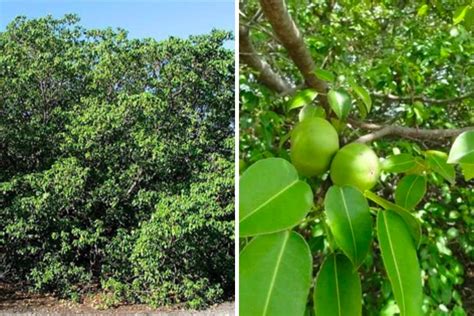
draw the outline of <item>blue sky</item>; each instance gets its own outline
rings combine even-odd
[[[186,38],[190,35],[207,33],[214,28],[234,31],[234,0],[98,0],[0,0],[0,31],[4,30],[7,24],[15,17],[19,15],[24,15],[31,18],[51,14],[55,17],[60,17],[67,13],[77,13],[81,19],[80,25],[89,28],[120,27],[129,31],[129,37],[136,38],[152,37],[159,40],[174,36]],[[233,43],[227,43],[229,48],[233,47]]]

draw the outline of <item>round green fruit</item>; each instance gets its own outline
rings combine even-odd
[[[308,118],[296,125],[291,134],[291,150],[290,154],[292,162],[300,174],[310,177],[320,175],[327,171],[329,167],[332,158],[339,148],[339,140],[337,132],[329,122],[321,118],[314,117]]]
[[[350,143],[339,150],[335,156],[331,164],[330,176],[333,183],[337,185],[350,185],[355,187],[362,191],[370,189],[377,183],[380,173],[380,165],[378,157],[372,149],[366,145],[359,143]]]

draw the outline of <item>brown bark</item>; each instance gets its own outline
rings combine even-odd
[[[360,128],[374,131],[358,138],[356,142],[364,143],[371,142],[377,139],[387,136],[398,136],[404,138],[431,140],[445,138],[454,137],[466,131],[474,130],[474,127],[469,127],[453,129],[424,129],[405,127],[394,125],[385,126],[372,123],[367,123],[350,120],[351,124]]]
[[[313,88],[319,92],[325,94],[327,90],[327,86],[325,82],[317,78],[315,74],[316,67],[309,50],[306,46],[302,35],[289,13],[285,4],[284,0],[260,0],[261,6],[265,16],[272,26],[272,28],[278,38],[287,51],[290,57],[297,67],[303,76],[308,87]],[[325,95],[319,95],[318,97],[324,107],[327,107],[327,99]]]
[[[292,88],[280,75],[273,71],[269,64],[259,57],[254,47],[251,42],[249,35],[249,29],[246,27],[241,25],[239,28],[239,52],[240,60],[247,65],[258,72],[258,80],[263,84],[269,88],[279,93],[284,93]]]
[[[435,99],[426,97],[421,95],[417,96],[398,96],[391,94],[386,94],[388,95],[377,93],[372,93],[372,96],[379,98],[382,98],[387,100],[396,101],[420,101],[424,103],[437,104],[446,104],[458,102],[468,98],[474,98],[474,92],[470,92],[460,96],[451,98],[443,99]]]

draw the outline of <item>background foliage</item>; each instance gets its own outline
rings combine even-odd
[[[233,118],[234,72],[233,53],[222,46],[232,35],[221,31],[186,39],[171,38],[164,41],[129,39],[125,30],[88,30],[78,26],[79,18],[70,14],[59,20],[48,17],[30,20],[20,17],[10,23],[5,32],[0,33],[0,185],[0,277],[11,282],[24,282],[32,289],[80,299],[86,293],[104,290],[107,304],[141,302],[155,305],[185,303],[193,307],[200,307],[233,296]]]
[[[372,106],[368,114],[359,98],[354,97],[351,118],[384,124],[430,129],[473,126],[474,120],[474,70],[473,9],[467,10],[466,16],[459,18],[470,1],[318,1],[301,1],[287,0],[288,10],[302,34],[303,39],[319,69],[330,71],[323,77],[335,87],[353,91],[350,78],[367,89],[371,96]],[[472,313],[474,275],[472,262],[474,258],[473,181],[466,181],[458,169],[454,185],[449,183],[435,173],[429,172],[427,193],[417,208],[416,215],[422,222],[423,236],[421,247],[418,251],[423,276],[424,290],[423,310],[426,315],[464,315]],[[298,110],[290,110],[298,101],[284,93],[275,93],[260,82],[254,70],[241,63],[240,144],[241,172],[258,160],[270,157],[281,157],[289,160],[289,132],[298,120]],[[287,81],[297,87],[304,87],[304,80],[265,17],[258,13],[260,6],[258,1],[240,1],[241,24],[249,28],[251,41],[260,57]],[[392,315],[396,313],[395,303],[389,282],[384,274],[380,255],[376,250],[361,267],[363,289],[364,315]],[[380,158],[394,154],[407,153],[424,159],[426,150],[431,149],[449,152],[451,138],[423,140],[412,138],[384,137],[371,143]],[[311,211],[311,215],[297,230],[308,237],[318,271],[322,255],[328,252],[321,215],[322,207]],[[384,173],[375,189],[379,195],[394,201],[394,190],[401,176]],[[339,128],[341,144],[349,143],[367,132],[355,126],[341,127]],[[315,207],[321,206],[324,195],[323,179],[310,180],[315,191]],[[470,97],[456,98],[471,93]],[[429,102],[434,99],[443,101]]]

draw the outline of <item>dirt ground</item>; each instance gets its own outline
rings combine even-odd
[[[228,302],[214,306],[202,311],[183,310],[176,308],[168,308],[152,309],[145,305],[125,305],[114,308],[103,310],[96,309],[91,301],[80,304],[58,299],[49,295],[40,295],[28,293],[15,289],[10,285],[0,283],[0,316],[7,315],[72,315],[76,314],[87,315],[133,315],[148,316],[163,315],[178,316],[182,315],[211,316],[234,316],[234,302]]]

